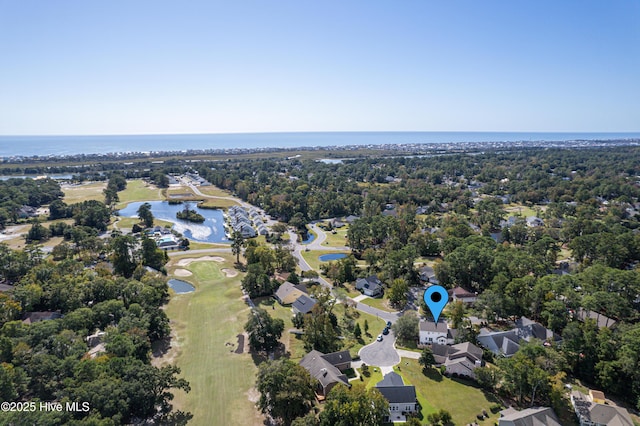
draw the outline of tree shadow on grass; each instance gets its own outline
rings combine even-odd
[[[433,368],[423,368],[423,374],[428,378],[432,380],[437,382],[441,382],[443,379],[442,375],[437,369]]]
[[[167,336],[160,340],[154,341],[152,344],[152,354],[154,358],[158,358],[164,356],[171,348],[171,336]]]
[[[280,343],[273,351],[271,355],[264,352],[258,352],[251,350],[249,352],[253,361],[254,365],[258,366],[262,363],[266,361],[271,359],[276,360],[283,358],[289,359],[291,355],[286,349],[285,344]]]

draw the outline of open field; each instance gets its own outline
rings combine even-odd
[[[490,406],[498,402],[492,395],[487,394],[471,382],[444,377],[433,368],[426,377],[422,372],[422,368],[417,360],[402,358],[401,363],[393,369],[403,377],[405,384],[415,385],[419,401],[423,408],[422,413],[425,418],[429,414],[441,409],[447,410],[452,416],[454,425],[462,425],[477,422],[481,425],[494,425],[499,417],[499,413],[493,414],[490,410]],[[476,415],[481,413],[484,408],[491,417],[482,421],[477,419]]]
[[[336,234],[333,234],[332,231],[325,231],[326,235],[326,239],[323,245],[338,247],[346,246],[347,242],[346,234],[347,235],[348,226],[345,226],[336,230]]]
[[[198,188],[202,193],[210,196],[223,197],[229,197],[233,195],[230,192],[223,190],[215,186],[202,186]]]
[[[365,304],[372,307],[386,311],[391,312],[396,311],[389,305],[389,301],[386,297],[382,297],[380,298],[366,298],[361,301],[361,303]]]
[[[248,353],[237,354],[233,352],[238,346],[237,335],[243,332],[243,326],[246,321],[249,310],[241,299],[240,281],[241,275],[229,279],[221,272],[221,268],[233,268],[233,256],[222,254],[225,262],[205,261],[194,262],[179,268],[189,270],[193,275],[185,279],[196,287],[196,292],[173,296],[166,308],[167,314],[171,320],[172,329],[177,336],[172,342],[173,347],[165,357],[168,362],[174,362],[182,371],[181,376],[190,381],[191,393],[176,392],[175,404],[177,408],[191,412],[194,416],[189,425],[262,425],[262,419],[248,396],[256,397],[252,391],[257,369]],[[193,257],[187,254],[174,258],[168,266],[170,273],[175,270],[180,259]]]
[[[318,250],[302,251],[301,253],[306,262],[311,266],[311,268],[319,272],[320,270],[320,265],[323,263],[329,263],[327,262],[321,262],[318,257],[325,254],[332,254],[332,253],[349,255],[351,252],[330,250]],[[366,262],[362,260],[357,262],[357,264],[360,268],[366,266]]]
[[[534,210],[536,209],[520,204],[508,204],[505,208],[509,215],[521,215],[522,217],[537,216],[539,213]],[[544,211],[546,208],[546,206],[536,206],[535,208],[539,209],[540,211]]]
[[[89,200],[95,200],[104,201],[104,197],[103,190],[106,188],[107,182],[94,182],[90,183],[72,186],[64,185],[61,188],[65,195],[63,201],[68,204],[71,204]]]
[[[227,209],[227,208],[238,204],[236,201],[228,199],[216,199],[206,199],[197,205],[207,208],[212,208]],[[201,199],[203,197],[198,197]]]
[[[115,208],[122,209],[130,202],[143,201],[152,201],[163,200],[162,190],[140,179],[133,180],[128,180],[126,189],[117,193],[120,201]]]

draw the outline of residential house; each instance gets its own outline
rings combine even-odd
[[[447,374],[475,378],[474,370],[483,365],[483,350],[470,342],[465,342],[450,346],[434,343],[431,347],[436,364],[445,366],[445,370]]]
[[[45,312],[28,312],[23,315],[23,324],[30,324],[42,321],[58,319],[64,316],[59,312],[43,311]]]
[[[35,217],[37,214],[37,209],[33,207],[26,205],[22,205],[18,211],[18,217],[22,219],[27,218]]]
[[[7,285],[7,281],[0,280],[0,292],[11,292],[14,290],[15,286],[8,284]]]
[[[296,301],[299,297],[307,293],[306,286],[302,285],[295,285],[288,281],[286,281],[278,287],[274,295],[276,299],[282,305],[290,305]]]
[[[471,304],[477,301],[477,293],[472,293],[459,286],[458,286],[448,291],[450,301],[460,301],[466,304]]]
[[[413,385],[405,385],[401,376],[395,372],[390,372],[385,375],[382,381],[376,384],[376,388],[385,398],[389,403],[389,415],[388,422],[402,421],[406,421],[406,415],[410,413],[414,413],[419,410],[415,388]]]
[[[300,365],[307,370],[312,377],[318,380],[318,385],[315,391],[321,401],[323,400],[335,385],[341,383],[347,386],[350,386],[344,371],[351,367],[351,357],[348,351],[341,351],[328,354],[324,354],[316,350],[313,350],[302,358]]]
[[[95,358],[99,355],[106,352],[106,348],[103,340],[106,333],[102,331],[98,330],[97,332],[92,335],[87,336],[86,340],[90,349],[87,353],[88,358]]]
[[[292,306],[292,310],[294,315],[300,313],[304,315],[310,313],[313,308],[317,302],[312,298],[306,295],[307,294],[302,294],[293,302]]]
[[[583,309],[584,308],[579,308],[576,313],[576,317],[579,321],[584,322],[588,318],[595,320],[596,323],[599,328],[612,328],[616,324],[615,320],[597,312]]]
[[[419,269],[419,278],[422,283],[429,283],[438,285],[440,283],[439,282],[436,277],[434,268],[430,266],[424,266]]]
[[[480,344],[491,351],[495,354],[501,356],[509,357],[515,354],[519,349],[521,340],[528,341],[533,339],[537,339],[543,342],[557,342],[561,341],[561,337],[540,324],[525,317],[523,317],[515,322],[515,326],[512,330],[494,332],[483,329],[478,336],[477,339]]]
[[[518,351],[520,347],[519,343],[520,339],[515,330],[492,332],[483,329],[477,337],[478,343],[492,352],[496,355],[508,357],[513,356]]]
[[[574,390],[571,394],[571,402],[574,408],[577,417],[581,426],[633,426],[634,424],[626,409],[617,406],[598,403],[592,400],[589,396]]]
[[[432,321],[420,321],[419,326],[419,344],[424,345],[436,343],[442,345],[449,344],[453,344],[457,330],[448,328],[447,322],[439,321],[437,324]]]
[[[383,295],[383,285],[376,275],[373,275],[366,278],[357,278],[355,288],[365,295],[372,297],[377,297]]]
[[[552,408],[548,407],[534,407],[519,411],[511,407],[504,410],[500,411],[500,417],[498,421],[498,426],[562,426],[558,418]]]
[[[528,227],[540,227],[544,226],[544,221],[541,219],[535,216],[530,216],[526,218],[526,223]]]
[[[356,220],[360,218],[359,216],[351,215],[350,215],[343,218],[343,221],[349,224],[351,224]]]

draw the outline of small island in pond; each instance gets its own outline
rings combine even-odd
[[[194,210],[190,210],[188,205],[181,211],[176,213],[176,218],[197,223],[203,223],[205,220],[205,218]]]

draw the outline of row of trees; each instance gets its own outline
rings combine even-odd
[[[165,339],[170,334],[169,321],[161,306],[166,302],[168,291],[166,280],[159,275],[149,274],[139,267],[130,278],[114,275],[106,268],[87,269],[79,260],[42,261],[41,257],[0,247],[0,273],[7,274],[10,264],[18,261],[30,266],[15,272],[17,282],[13,294],[0,294],[0,401],[81,401],[89,403],[89,412],[0,412],[0,422],[8,424],[28,423],[39,424],[119,424],[144,421],[183,424],[190,418],[190,413],[172,412],[172,389],[189,390],[188,382],[178,377],[179,369],[172,366],[157,368],[150,364],[151,343]],[[33,311],[58,312],[61,318],[28,323],[19,320],[22,314]],[[102,329],[104,350],[93,356],[88,355],[87,336]]]
[[[263,412],[285,425],[302,426],[325,426],[382,425],[388,415],[389,406],[387,401],[377,389],[373,388],[367,389],[361,384],[354,385],[350,389],[343,385],[338,385],[333,388],[327,397],[322,411],[318,417],[312,409],[315,398],[313,389],[317,386],[317,381],[310,377],[309,373],[301,366],[286,359],[274,361],[268,361],[260,364],[256,386],[261,395],[257,405]]]

